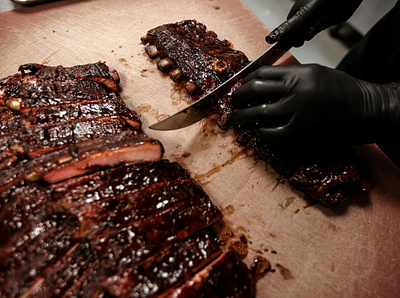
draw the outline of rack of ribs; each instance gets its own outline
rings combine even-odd
[[[226,282],[226,293],[230,296],[246,293],[254,296],[255,287],[253,279],[241,279],[250,272],[238,256],[222,258],[225,254],[210,226],[222,219],[222,214],[203,190],[179,164],[163,159],[164,148],[160,142],[144,134],[138,114],[128,108],[117,94],[119,79],[117,71],[110,71],[107,65],[101,62],[71,67],[53,67],[37,64],[21,65],[19,73],[0,80],[0,232],[2,239],[0,246],[0,296],[47,297],[100,297],[108,296],[141,297],[167,296],[175,293],[195,276],[214,267],[215,260],[223,260],[219,273]],[[226,268],[233,268],[239,272],[234,276],[225,272]],[[204,283],[204,293],[209,293],[209,284]],[[196,283],[196,293],[202,293],[201,287]],[[234,291],[228,284],[238,284]]]
[[[157,63],[158,68],[164,72],[169,72],[171,79],[185,86],[187,93],[199,96],[206,94],[247,65],[249,61],[243,52],[232,49],[230,43],[225,40],[219,40],[215,32],[207,30],[206,26],[193,20],[187,20],[176,23],[162,25],[148,31],[141,40],[145,47],[145,51],[151,59],[161,58]],[[238,142],[244,146],[251,146],[255,148],[260,158],[268,163],[284,178],[297,188],[303,191],[312,199],[327,205],[335,204],[343,201],[356,192],[368,190],[371,186],[368,169],[352,149],[348,147],[344,148],[306,148],[302,149],[266,144],[248,131],[240,127],[236,128],[239,133]],[[220,116],[218,123],[222,129],[227,129],[226,116],[233,110],[230,101],[232,91],[240,86],[241,82],[238,82],[228,94],[222,96],[214,108]]]

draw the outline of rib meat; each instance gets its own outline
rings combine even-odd
[[[50,214],[48,217],[37,221],[32,221],[26,225],[25,233],[20,233],[13,243],[12,249],[8,246],[2,248],[0,252],[1,257],[0,260],[1,267],[0,280],[0,290],[3,295],[8,296],[13,296],[20,295],[26,288],[32,284],[37,276],[44,267],[54,261],[58,256],[66,253],[73,245],[72,237],[71,236],[76,227],[76,221],[70,219],[62,220]]]
[[[153,297],[166,294],[173,288],[180,284],[188,276],[190,276],[219,256],[221,252],[219,247],[214,239],[213,233],[205,229],[190,237],[173,245],[171,248],[151,258],[147,261],[120,271],[116,274],[107,278],[103,283],[106,292],[116,297]]]
[[[171,245],[180,241],[215,222],[221,218],[221,214],[217,208],[211,204],[207,197],[194,197],[180,202],[171,208],[165,210],[156,215],[147,217],[139,221],[133,221],[132,224],[124,226],[120,229],[113,228],[104,230],[101,234],[97,234],[90,237],[91,243],[102,258],[115,265],[124,267],[125,263],[131,265],[140,262],[157,253],[166,249]]]
[[[0,248],[7,245],[8,241],[20,231],[25,228],[26,224],[33,220],[37,220],[42,219],[46,212],[44,206],[48,199],[48,197],[44,190],[36,184],[23,181],[21,181],[9,190],[9,191],[1,193],[1,203],[2,208],[0,210],[0,231],[1,239]]]
[[[12,111],[18,111],[24,107],[50,105],[54,105],[73,100],[91,100],[103,98],[111,98],[116,96],[113,91],[117,91],[118,87],[119,77],[115,71],[109,71],[107,66],[102,63],[96,63],[68,68],[58,67],[51,67],[35,64],[29,64],[21,66],[22,74],[17,74],[1,80],[0,83],[0,104],[8,106]]]
[[[20,67],[21,73],[0,80],[0,155],[0,232],[2,239],[0,246],[0,296],[45,297],[92,297],[116,295],[129,296],[151,296],[166,295],[206,268],[222,253],[209,226],[221,219],[222,214],[202,189],[179,164],[160,159],[164,152],[162,144],[142,133],[139,116],[129,109],[117,94],[119,76],[102,63],[70,67],[50,67],[38,64],[27,64]],[[248,269],[244,265],[240,269],[245,276]],[[253,290],[254,285],[246,281]]]
[[[349,196],[358,192],[367,190],[371,188],[371,184],[368,167],[362,161],[352,148],[340,146],[336,147],[322,148],[298,147],[294,150],[285,146],[279,145],[265,144],[258,139],[247,132],[244,132],[239,140],[245,146],[250,144],[255,147],[259,156],[266,161],[283,177],[287,179],[293,185],[308,195],[308,197],[329,206],[342,202]]]
[[[35,157],[41,154],[55,150],[66,146],[72,143],[76,143],[93,139],[103,136],[107,136],[117,134],[123,131],[135,129],[122,117],[116,116],[98,118],[73,120],[65,122],[36,125],[23,128],[20,134],[20,144],[26,154],[31,158]]]
[[[201,94],[208,92],[216,87],[237,72],[248,63],[247,57],[241,52],[232,49],[232,45],[226,40],[221,41],[213,31],[207,31],[205,25],[192,20],[188,20],[177,23],[163,25],[148,31],[147,35],[141,39],[144,44],[150,44],[145,48],[151,59],[159,56],[162,60],[158,63],[160,70],[165,71],[171,71],[171,79],[185,81],[185,87],[188,92],[192,93],[196,90]],[[169,67],[164,66],[169,63]]]
[[[126,131],[121,133],[83,142],[72,144],[67,147],[38,156],[30,160],[21,160],[15,167],[5,171],[0,176],[0,191],[4,191],[24,179],[30,181],[35,181],[42,179],[50,183],[54,183],[87,173],[103,167],[115,166],[124,163],[144,162],[160,160],[164,152],[163,147],[159,141],[151,139],[142,133],[137,131]]]
[[[195,21],[189,20],[171,24],[167,24],[149,30],[146,36],[142,38],[143,45],[149,44],[145,49],[150,58],[161,57],[158,66],[161,71],[166,71],[172,69],[171,76],[174,80],[183,79],[186,83],[186,90],[190,92],[196,89],[198,95],[203,95],[218,86],[247,65],[249,61],[242,52],[233,50],[229,42],[219,40],[213,31],[207,31],[206,26]],[[313,199],[329,205],[343,201],[350,195],[360,191],[368,190],[371,186],[368,169],[355,154],[352,148],[308,148],[304,150],[266,144],[244,128],[236,128],[239,133],[238,142],[245,146],[249,145],[255,148],[259,156],[269,164],[293,185],[303,191]],[[228,93],[215,101],[214,109],[220,116],[218,123],[221,128],[226,129],[228,125],[226,119],[232,110],[231,99],[231,93],[241,85],[240,80]]]
[[[68,251],[51,264],[45,267],[33,283],[23,294],[24,297],[55,297],[59,296],[76,284],[83,274],[96,260],[96,255],[88,243],[80,244],[77,243]]]
[[[197,231],[209,225],[220,217],[209,207],[207,202],[195,197],[194,199],[184,201],[173,208],[167,210],[158,215],[145,218],[138,222],[133,222],[132,225],[124,226],[117,231],[113,230],[98,236],[91,240],[91,245],[95,248],[98,258],[88,269],[82,276],[79,281],[66,292],[68,296],[86,295],[84,296],[99,295],[104,291],[102,282],[121,271],[140,264],[147,264],[151,265],[149,258],[155,258],[170,251],[172,245],[188,237]]]
[[[14,114],[14,113],[7,109],[0,109],[0,136],[12,135],[18,132],[19,128],[20,128],[21,122],[22,117],[19,115]]]
[[[146,162],[158,160],[163,156],[164,150],[160,142],[149,138],[145,135],[136,131],[126,131],[118,134],[108,136],[84,142],[80,142],[75,145],[71,145],[66,148],[45,156],[47,158],[40,158],[40,172],[36,171],[47,182],[54,183],[90,172],[102,167],[106,167],[115,166],[123,163]]]
[[[103,99],[87,101],[72,101],[69,103],[52,106],[47,106],[27,108],[23,108],[20,112],[26,116],[23,121],[24,126],[29,126],[54,122],[60,122],[81,119],[88,119],[118,115],[125,118],[124,119],[132,126],[140,130],[140,120],[138,116],[134,111],[130,110],[122,100],[117,97],[110,99]]]
[[[62,207],[66,209],[75,208],[80,205],[89,202],[112,199],[113,198],[133,193],[145,187],[158,183],[163,183],[178,180],[184,180],[189,178],[189,174],[178,163],[171,163],[167,160],[160,160],[160,161],[135,164],[128,164],[96,172],[92,174],[79,177],[56,184],[50,186],[49,190],[52,198],[56,201],[59,208]]]
[[[253,283],[253,279],[250,272],[240,260],[236,252],[229,250],[221,255],[214,261],[202,270],[197,273],[193,278],[185,282],[182,286],[175,290],[167,296],[173,298],[200,297],[254,297],[255,293]]]
[[[59,66],[55,67],[32,63],[21,65],[19,69],[23,75],[28,74],[35,76],[39,80],[53,81],[57,80],[66,81],[64,80],[83,79],[92,80],[103,84],[113,91],[118,91],[119,77],[118,73],[115,71],[110,71],[107,65],[101,62],[97,62],[97,63],[68,67]]]

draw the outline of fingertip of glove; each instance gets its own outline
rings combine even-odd
[[[279,39],[280,34],[278,30],[274,29],[276,30],[274,30],[265,38],[266,42],[272,44],[278,41]]]

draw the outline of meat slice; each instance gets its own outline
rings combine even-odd
[[[221,254],[221,250],[209,226],[221,219],[222,214],[202,189],[179,164],[161,160],[164,150],[160,142],[150,138],[143,133],[138,115],[130,110],[116,93],[119,79],[117,74],[101,63],[66,68],[61,66],[51,67],[38,64],[27,64],[20,67],[20,74],[0,80],[0,105],[5,105],[10,109],[0,108],[0,232],[0,296],[15,297],[70,297],[81,296],[90,297],[115,295],[132,296],[156,296],[165,295],[203,270]]]
[[[18,70],[24,75],[27,74],[34,75],[39,80],[43,80],[50,81],[59,80],[61,81],[77,79],[87,79],[102,83],[110,89],[114,91],[118,91],[119,77],[118,73],[115,71],[111,71],[105,63],[99,62],[95,63],[69,67],[57,66],[55,67],[32,63],[21,65]]]
[[[111,98],[116,96],[113,91],[117,91],[118,87],[119,77],[116,71],[109,71],[108,67],[102,63],[96,63],[76,67],[64,68],[60,66],[56,67],[52,67],[35,64],[22,65],[20,68],[23,74],[16,74],[0,80],[0,105],[7,105],[12,111],[20,111],[22,107],[40,106],[47,105],[54,105],[72,100],[93,100],[103,98]]]
[[[104,200],[108,200],[111,198],[116,198],[134,193],[143,188],[149,186],[159,183],[164,183],[178,180],[188,180],[189,174],[177,163],[172,163],[167,160],[161,160],[159,161],[142,163],[138,164],[128,164],[104,170],[80,177],[72,179],[56,184],[50,186],[49,190],[52,197],[58,208],[68,209],[77,207],[88,202],[94,202]]]
[[[3,295],[8,296],[16,296],[21,294],[32,285],[35,279],[42,269],[55,260],[61,255],[65,254],[74,244],[71,236],[76,228],[76,222],[72,219],[63,220],[63,219],[50,214],[47,218],[35,221],[31,221],[25,228],[23,233],[18,233],[11,245],[11,243],[0,249],[0,264],[1,268],[0,275],[0,290]]]
[[[180,287],[167,295],[167,297],[179,298],[194,297],[255,297],[255,291],[254,282],[250,272],[243,262],[239,258],[236,252],[232,250],[228,250],[205,268],[199,272],[191,279],[187,281]]]
[[[6,197],[7,195],[7,191],[12,187],[22,181],[23,181],[26,171],[26,165],[28,164],[28,160],[27,159],[23,159],[23,160],[18,161],[14,167],[9,168],[5,170],[0,173],[0,197]],[[0,208],[2,207],[2,203],[0,200]]]
[[[101,282],[108,277],[116,273],[118,269],[110,262],[101,262],[97,257],[81,275],[79,279],[70,287],[64,293],[63,297],[100,297],[103,292]]]
[[[122,117],[116,116],[99,118],[74,120],[64,122],[30,126],[22,129],[19,137],[21,146],[31,159],[41,154],[55,150],[66,146],[72,144],[97,138],[103,136],[115,135],[123,131],[135,129]]]
[[[203,94],[213,89],[237,72],[249,62],[246,56],[241,52],[232,49],[231,43],[225,40],[220,41],[214,31],[208,31],[205,25],[192,20],[187,20],[176,23],[163,25],[149,30],[146,36],[141,39],[144,44],[150,44],[146,47],[146,51],[152,59],[159,56],[162,60],[157,64],[161,71],[170,71],[171,78],[177,81],[181,80],[185,81],[185,87],[188,92],[193,93],[197,88],[197,93]]]
[[[150,258],[155,257],[161,253],[166,253],[170,250],[171,246],[214,222],[221,217],[220,213],[210,206],[203,200],[196,198],[196,199],[185,201],[182,205],[172,209],[166,210],[163,214],[148,218],[140,222],[124,228],[115,233],[95,239],[91,241],[99,256],[98,261],[93,263],[91,267],[87,270],[73,287],[66,292],[66,296],[78,296],[84,294],[85,296],[98,295],[103,292],[102,281],[124,269],[140,263],[144,264],[148,262]]]
[[[21,118],[23,118],[19,115],[14,114],[14,113],[7,109],[0,109],[0,136],[10,135],[17,134],[20,128],[21,124]]]
[[[53,297],[60,296],[75,284],[83,274],[96,260],[96,255],[88,243],[80,244],[76,243],[69,251],[59,257],[56,261],[44,268],[36,278],[32,285],[23,293],[22,297]]]
[[[88,119],[112,116],[118,116],[122,117],[132,126],[140,130],[141,122],[138,115],[127,107],[125,103],[120,98],[116,97],[111,100],[107,99],[103,99],[88,101],[72,101],[69,103],[52,106],[48,106],[27,108],[23,108],[21,111],[25,116],[23,124],[26,127],[39,124],[44,124],[54,122],[60,122],[81,119]]]
[[[102,258],[106,259],[114,264],[121,262],[119,265],[123,267],[123,263],[127,263],[132,264],[140,262],[171,245],[214,223],[221,218],[221,212],[210,202],[208,197],[196,197],[181,201],[173,207],[153,216],[148,217],[117,230],[113,228],[105,231],[92,237],[91,242]]]
[[[171,248],[147,260],[147,261],[120,271],[116,274],[107,278],[102,284],[105,288],[105,292],[115,297],[153,297],[166,294],[173,288],[190,278],[196,272],[219,256],[221,252],[212,232],[206,228],[190,237],[173,245]]]
[[[23,81],[23,77],[22,74],[16,74],[0,79],[0,106],[4,106],[6,102],[7,94],[6,92],[12,88],[14,88]]]
[[[163,147],[159,141],[149,138],[141,132],[135,131],[126,131],[116,135],[112,135],[70,145],[62,149],[57,150],[38,156],[31,160],[21,160],[15,167],[5,171],[0,174],[0,192],[4,192],[13,185],[17,184],[24,179],[30,181],[35,181],[42,179],[49,183],[54,183],[87,173],[92,172],[100,168],[105,167],[117,166],[123,163],[133,163],[160,160],[164,151]]]
[[[344,200],[342,199],[352,194],[362,191],[366,191],[372,187],[369,177],[366,173],[369,173],[369,169],[364,165],[355,153],[349,150],[347,154],[340,154],[341,158],[339,162],[333,157],[335,152],[329,157],[318,162],[311,162],[308,164],[302,164],[293,175],[289,179],[290,183],[307,194],[311,198],[319,201],[326,205],[334,205]],[[351,158],[346,161],[345,158]]]
[[[20,129],[21,125],[22,116],[14,114],[13,112],[6,108],[0,108],[0,172],[1,172],[13,166],[17,163],[18,159],[18,152],[14,152],[10,149],[13,148],[14,139],[13,137],[19,134]]]
[[[30,178],[36,179],[40,177],[50,183],[54,183],[87,173],[92,172],[101,167],[110,167],[119,165],[123,163],[134,163],[160,160],[164,152],[163,147],[159,141],[148,138],[145,134],[135,131],[125,131],[118,134],[102,137],[97,139],[70,145],[66,148],[52,152],[31,162],[31,164],[38,164],[33,171],[26,175]]]
[[[25,229],[25,227],[31,220],[39,220],[46,215],[45,203],[46,203],[48,199],[46,191],[35,183],[30,183],[25,181],[21,181],[12,187],[9,191],[0,194],[1,201],[0,216],[0,231],[1,239],[0,248],[7,245],[10,240],[20,231]]]
[[[190,180],[181,180],[167,183],[158,183],[154,185],[145,187],[132,194],[128,194],[115,198],[93,202],[81,205],[77,208],[70,208],[67,212],[77,216],[80,222],[81,228],[75,237],[82,238],[95,238],[112,233],[130,225],[138,223],[149,217],[165,212],[165,210],[174,208],[183,204],[182,201],[205,197],[205,193]]]
[[[2,172],[16,165],[18,161],[18,157],[12,152],[7,149],[4,151],[0,152],[0,172]]]
[[[63,104],[71,102],[80,101],[106,100],[113,101],[118,99],[115,93],[109,90],[101,84],[93,81],[85,80],[53,81],[39,81],[35,78],[25,83],[21,84],[18,88],[11,89],[6,91],[7,97],[5,100],[7,106],[13,110],[18,111],[26,115],[30,108],[35,107],[51,106]]]

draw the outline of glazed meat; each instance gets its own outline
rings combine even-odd
[[[369,169],[355,152],[352,148],[342,146],[325,148],[303,147],[292,148],[276,144],[266,144],[254,136],[247,132],[242,132],[242,135],[238,138],[238,142],[246,146],[250,145],[256,149],[259,156],[270,164],[281,176],[289,181],[294,186],[307,194],[309,198],[329,206],[342,202],[347,198],[353,194],[370,189],[372,185],[370,180]]]
[[[103,282],[106,292],[114,296],[130,296],[139,297],[165,295],[170,291],[172,287],[181,283],[186,277],[191,275],[215,259],[222,252],[214,239],[212,232],[205,229],[182,241],[176,243],[170,249],[166,250],[152,258],[145,263],[141,263],[135,266],[120,271],[116,274],[108,278]],[[175,259],[175,263],[170,261]]]
[[[77,227],[77,222],[72,219],[65,219],[52,215],[46,217],[31,221],[25,225],[25,229],[16,234],[11,242],[1,249],[0,254],[1,271],[0,278],[0,289],[3,296],[14,296],[21,295],[26,288],[32,284],[33,280],[46,265],[48,265],[60,255],[65,254],[73,245],[71,235]]]
[[[69,67],[58,66],[54,67],[32,63],[21,65],[18,70],[21,71],[22,75],[29,74],[35,76],[39,80],[53,81],[58,80],[62,81],[76,79],[82,80],[83,79],[92,80],[103,84],[114,91],[118,91],[119,77],[118,73],[115,71],[110,71],[107,65],[101,62],[96,63]]]
[[[39,106],[57,104],[71,100],[96,99],[116,96],[113,91],[117,91],[119,76],[115,71],[110,71],[104,63],[97,63],[80,66],[67,68],[61,66],[55,67],[51,67],[35,64],[29,64],[21,66],[22,74],[16,74],[0,80],[0,104],[5,105],[14,111],[19,111],[22,107]]]
[[[138,129],[140,129],[141,124],[138,115],[127,107],[117,96],[116,98],[85,101],[73,101],[69,103],[52,106],[25,108],[21,108],[21,113],[26,116],[23,123],[24,126],[28,127],[32,125],[50,123],[56,121],[58,122],[81,119],[91,119],[101,117],[107,117],[117,115],[123,117],[132,126]]]
[[[149,44],[145,49],[150,58],[160,57],[161,59],[157,64],[159,69],[164,72],[169,71],[171,78],[176,81],[181,80],[185,82],[185,87],[188,92],[192,93],[196,90],[201,94],[208,92],[215,88],[237,72],[248,63],[247,57],[240,51],[233,50],[230,42],[225,40],[221,41],[213,31],[207,31],[206,26],[195,21],[188,20],[173,24],[169,24],[163,25],[148,31],[147,35],[141,39],[144,44]]]
[[[7,109],[3,109],[1,110],[0,111],[0,137],[4,137],[6,136],[13,135],[18,132],[19,129],[21,125],[21,121],[22,117],[19,115],[15,115],[14,113]]]
[[[219,40],[213,31],[207,31],[206,26],[193,20],[189,20],[171,24],[167,24],[149,30],[146,36],[142,38],[142,42],[146,45],[145,50],[151,59],[159,57],[162,59],[156,63],[161,71],[169,71],[172,79],[185,81],[186,90],[190,93],[194,90],[201,96],[218,86],[248,64],[248,60],[242,52],[233,50],[229,42]],[[371,186],[369,171],[354,152],[352,148],[290,148],[264,143],[250,132],[238,126],[237,130],[239,134],[238,141],[244,146],[251,146],[255,148],[260,158],[270,164],[273,168],[293,185],[307,194],[311,199],[316,200],[328,205],[340,202],[356,192],[368,190]],[[214,108],[220,116],[218,123],[221,128],[226,129],[228,125],[226,121],[227,117],[232,110],[230,101],[233,90],[241,85],[239,81],[230,92],[220,98]]]
[[[96,198],[96,201],[127,195],[127,196],[145,187],[153,187],[153,185],[161,185],[168,182],[184,180],[189,179],[189,175],[178,163],[171,163],[166,160],[146,163],[124,165],[103,170],[92,174],[79,177],[56,184],[50,186],[51,197],[58,199],[58,208],[63,206],[67,209],[75,207],[86,202],[85,198]]]
[[[134,129],[123,117],[117,116],[111,116],[89,119],[81,119],[58,123],[54,123],[31,126],[22,128],[19,137],[21,146],[24,152],[29,155],[31,159],[41,154],[62,148],[72,143],[76,143],[93,139],[104,136],[114,135],[124,131]]]
[[[0,80],[0,126],[0,231],[2,238],[0,245],[0,297],[102,297],[106,296],[145,297],[164,295],[172,292],[205,268],[223,253],[210,226],[222,218],[222,214],[203,190],[179,164],[163,159],[164,148],[160,142],[147,136],[141,129],[141,122],[137,114],[129,109],[117,94],[119,75],[102,63],[70,67],[52,67],[36,64],[27,64],[20,67],[21,73]],[[238,279],[250,272],[237,256],[235,261],[243,265],[237,277],[220,271],[232,283],[240,283]],[[247,286],[254,290],[253,281],[245,280]],[[237,294],[228,288],[227,293]]]
[[[87,173],[95,171],[96,169],[108,166],[116,166],[125,163],[141,162],[159,160],[162,156],[164,151],[163,147],[159,141],[148,138],[144,133],[136,131],[126,131],[121,133],[74,144],[71,144],[67,147],[40,156],[27,162],[24,166],[25,169],[24,174],[25,179],[32,181],[42,179],[50,183],[54,183]]]
[[[207,266],[196,274],[191,280],[189,280],[179,288],[171,293],[167,296],[172,298],[185,297],[197,297],[201,296],[206,297],[252,297],[255,295],[254,290],[252,276],[243,269],[244,264],[238,260],[236,253],[232,250],[228,250]],[[239,281],[237,283],[231,284],[231,279]]]

